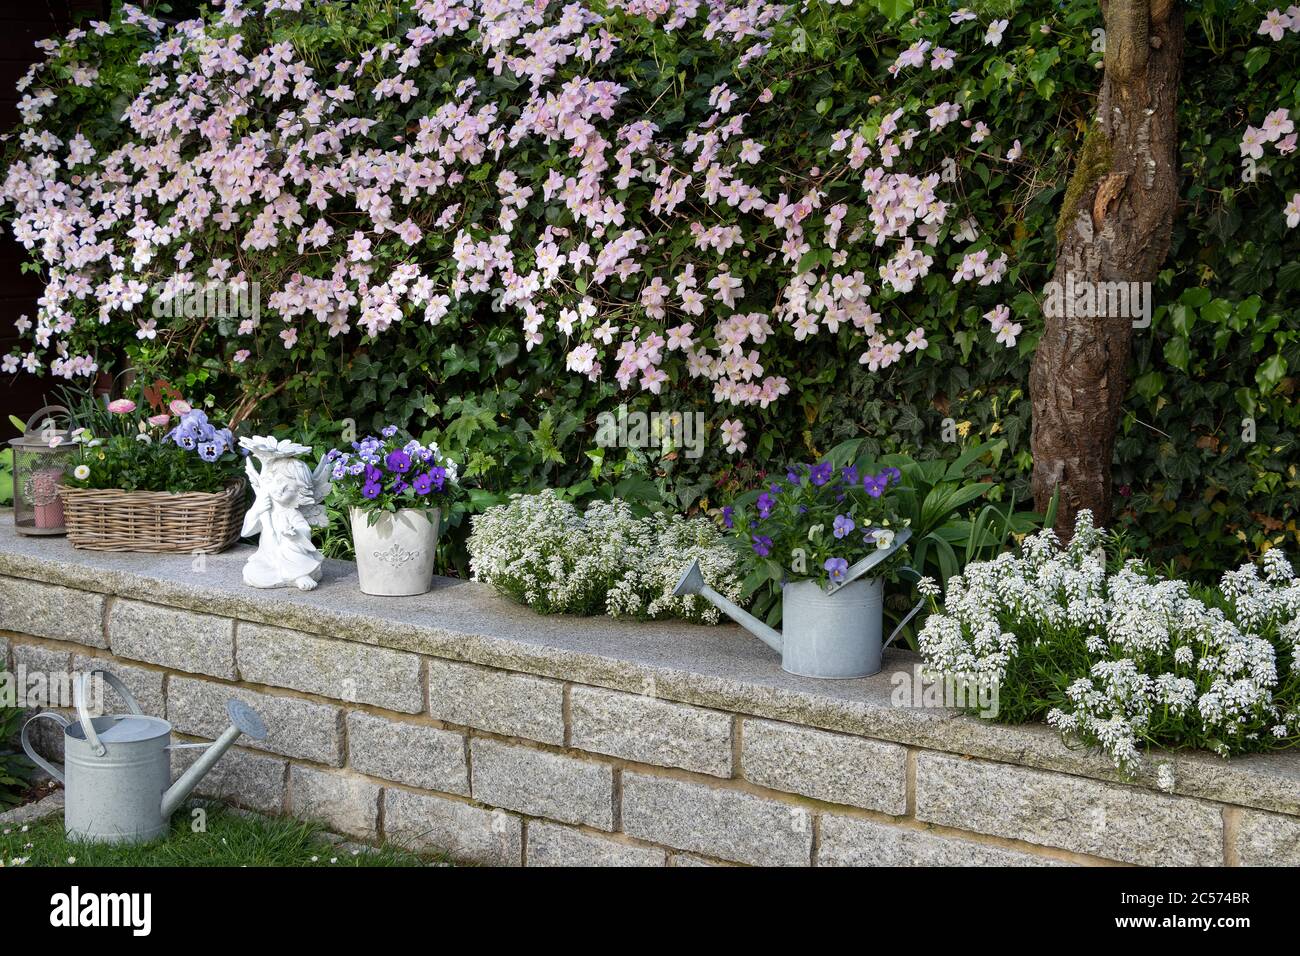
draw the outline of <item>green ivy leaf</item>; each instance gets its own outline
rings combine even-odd
[[[1174,367],[1187,373],[1191,352],[1189,342],[1187,338],[1181,335],[1172,339],[1164,347],[1164,358]]]
[[[1247,52],[1243,64],[1248,74],[1253,76],[1267,65],[1271,57],[1271,51],[1266,47],[1261,46],[1253,48]]]
[[[1263,391],[1267,392],[1272,390],[1285,376],[1288,366],[1287,360],[1279,353],[1272,356],[1260,365],[1256,372],[1256,380]]]

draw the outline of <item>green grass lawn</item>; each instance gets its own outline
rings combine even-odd
[[[219,805],[201,804],[207,813],[203,832],[193,832],[191,807],[175,813],[169,838],[146,844],[115,846],[71,841],[64,836],[62,811],[26,826],[10,824],[0,825],[0,866],[181,867],[413,867],[426,865],[429,861],[392,845],[358,851],[330,843],[319,826],[288,818],[271,818],[242,814]]]

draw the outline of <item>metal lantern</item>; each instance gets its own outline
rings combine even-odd
[[[28,421],[25,433],[9,442],[13,450],[14,518],[15,529],[23,535],[52,535],[65,533],[63,504],[60,495],[60,484],[76,450],[66,427],[60,428],[56,422],[61,418],[65,424],[70,420],[66,407],[50,405],[38,410]]]

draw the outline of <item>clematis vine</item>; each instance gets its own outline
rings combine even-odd
[[[872,374],[927,355],[940,331],[909,320],[906,302],[959,257],[952,281],[982,309],[1010,269],[1007,253],[965,223],[962,192],[935,169],[939,158],[973,155],[996,165],[1017,161],[1022,146],[958,103],[908,95],[807,131],[808,148],[795,155],[776,133],[783,106],[771,57],[795,44],[803,8],[770,0],[610,0],[602,5],[511,0],[395,0],[368,41],[309,50],[290,38],[320,13],[291,0],[230,0],[206,17],[169,25],[131,5],[41,47],[47,56],[20,80],[18,152],[0,187],[14,231],[48,280],[38,314],[20,349],[2,359],[4,372],[43,371],[68,379],[97,373],[107,344],[159,350],[197,324],[149,314],[154,298],[172,299],[208,280],[260,285],[269,316],[221,327],[228,374],[253,377],[340,338],[364,342],[410,325],[447,336],[487,308],[513,315],[525,350],[553,349],[569,373],[656,395],[695,380],[722,406],[766,408],[789,393],[799,343],[842,340]],[[698,98],[655,98],[646,109],[627,77],[640,54],[625,51],[647,31],[665,43],[697,43],[724,57],[727,67]],[[1007,20],[986,23],[964,8],[937,19],[944,41],[917,40],[903,49],[886,73],[902,85],[961,71],[964,59],[1002,42]],[[68,123],[59,101],[73,88],[101,96],[102,113],[123,96],[115,122]],[[1249,149],[1295,147],[1289,118],[1282,110],[1254,132]],[[137,51],[138,84],[113,89],[103,66],[124,44]],[[746,451],[744,424],[733,416],[720,429],[728,453]],[[1012,346],[1023,327],[1001,313],[990,320],[996,341]],[[329,6],[344,22],[357,26],[350,6]]]

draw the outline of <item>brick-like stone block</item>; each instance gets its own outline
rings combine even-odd
[[[478,802],[569,823],[581,823],[605,830],[613,830],[613,768],[608,765],[486,739],[473,739],[471,745],[472,793]]]
[[[519,866],[522,862],[522,820],[502,810],[485,810],[457,800],[385,787],[383,797],[385,839],[416,852],[439,852],[455,860],[490,865]]]
[[[320,770],[293,764],[290,769],[290,805],[292,814],[297,818],[321,822],[336,832],[365,839],[374,839],[378,832],[378,819],[381,787],[362,777],[341,772]]]
[[[1245,866],[1300,866],[1300,818],[1251,810],[1242,810],[1236,831],[1235,843],[1239,864]]]
[[[1019,851],[873,821],[828,813],[820,818],[820,836],[817,853],[817,865],[862,867],[885,866],[1056,866],[1058,861]]]
[[[248,682],[289,688],[349,702],[361,702],[401,712],[416,713],[423,711],[423,694],[420,677],[420,660],[417,655],[355,642],[317,637],[295,630],[240,622],[237,639],[237,662],[241,678]]]
[[[813,829],[812,815],[808,810],[740,791],[685,781],[626,772],[622,776],[622,826],[629,835],[671,847],[752,865],[810,866]]]
[[[570,745],[576,748],[644,763],[681,768],[721,777],[729,777],[732,772],[732,721],[731,715],[637,695],[575,685],[570,691]]]
[[[540,821],[528,821],[527,826],[526,866],[535,867],[592,867],[605,866],[628,867],[661,867],[666,865],[666,852],[661,849],[620,843],[566,826]]]
[[[564,735],[563,688],[560,682],[539,677],[435,659],[426,661],[428,680],[429,712],[433,717],[449,722],[505,735],[522,737],[546,743],[562,744]]]
[[[466,755],[465,738],[459,733],[428,726],[391,720],[355,711],[347,716],[349,766],[357,771],[417,788],[464,795],[470,794]]]
[[[875,810],[896,816],[906,814],[906,748],[899,745],[849,735],[830,733],[790,724],[759,720],[746,720],[743,725],[741,763],[743,777],[757,784],[830,802]]]
[[[8,638],[0,636],[0,669],[8,670],[10,665],[10,647],[11,643]]]
[[[104,635],[103,619],[105,595],[11,577],[0,577],[0,629],[40,637],[70,641],[99,648],[109,647]]]
[[[236,678],[234,651],[234,620],[118,598],[109,609],[108,632],[113,654],[183,671],[230,679]]]
[[[52,647],[43,645],[19,643],[14,646],[14,690],[22,707],[69,708],[73,701],[73,688],[72,655],[66,647]]]
[[[249,747],[286,756],[301,758],[332,766],[342,766],[344,753],[342,718],[340,708],[315,702],[260,693],[202,680],[172,676],[168,684],[168,717],[177,731],[213,740],[230,725],[225,709],[227,700],[234,697],[254,708],[264,718],[269,735],[263,741],[240,740]]]
[[[1171,797],[1074,776],[935,753],[921,753],[917,759],[916,816],[923,821],[1060,848],[1117,861],[1148,865],[1216,865],[1222,862],[1223,835],[1220,810],[1194,799]]]
[[[267,814],[284,813],[286,780],[288,761],[282,758],[267,756],[232,746],[199,782],[194,791],[194,795],[233,803],[244,808]],[[178,778],[204,751],[189,748],[173,751],[172,760],[173,779]]]
[[[164,676],[162,672],[127,664],[121,661],[75,655],[72,662],[74,671],[84,673],[99,669],[105,670],[122,680],[145,714],[156,716],[165,716]],[[105,681],[103,687],[103,713],[128,713],[129,708],[124,699]]]

